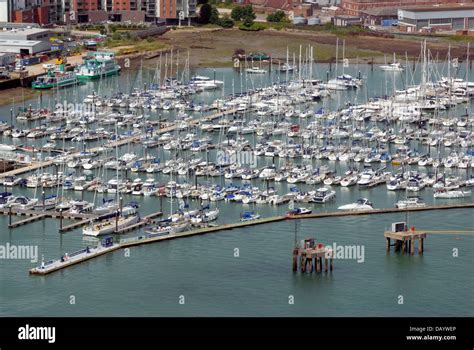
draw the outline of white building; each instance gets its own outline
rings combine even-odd
[[[404,27],[409,32],[427,28],[432,29],[457,30],[468,29],[474,29],[474,6],[470,5],[449,5],[444,6],[425,6],[417,8],[403,9],[398,9],[398,23],[400,27]]]
[[[11,53],[25,55],[31,55],[44,52],[51,50],[51,45],[49,42],[43,41],[19,40],[6,40],[0,39],[0,52],[7,53]]]

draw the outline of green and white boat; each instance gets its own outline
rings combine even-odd
[[[88,57],[84,58],[84,63],[76,68],[76,77],[82,80],[95,79],[99,79],[99,78],[113,75],[118,74],[121,68],[116,62],[115,58],[115,54],[112,52],[92,52],[88,54]]]
[[[75,73],[71,71],[67,72],[61,71],[56,71],[50,70],[44,75],[37,77],[35,81],[33,81],[32,86],[33,89],[47,89],[60,88],[69,86],[77,84],[78,82],[77,78]]]

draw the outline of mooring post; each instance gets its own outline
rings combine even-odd
[[[309,272],[312,273],[313,271],[313,259],[311,255],[309,258],[307,258],[309,265]]]
[[[414,255],[415,247],[415,239],[414,241],[413,236],[411,240],[410,238],[410,254],[413,255]]]
[[[12,208],[10,205],[9,210],[9,225],[11,228],[12,222]]]
[[[386,242],[387,242],[386,249],[388,251],[390,251],[390,246],[391,242],[390,238],[387,237]]]
[[[423,247],[424,239],[422,238],[419,239],[418,252],[419,254],[423,254]]]
[[[62,231],[63,227],[63,214],[62,209],[59,210],[60,216],[60,231]]]
[[[330,258],[330,271],[334,270],[333,269],[333,258]]]
[[[326,274],[328,271],[328,258],[325,257],[324,262],[324,270]]]
[[[321,270],[321,265],[320,267],[321,262],[320,257],[316,257],[316,271],[318,274]]]
[[[297,272],[297,258],[298,250],[295,248],[293,251],[293,261],[292,268],[293,272]]]

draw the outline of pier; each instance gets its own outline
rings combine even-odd
[[[408,253],[413,255],[415,251],[415,243],[418,239],[418,253],[422,255],[424,248],[424,239],[426,239],[426,233],[422,232],[417,232],[403,231],[399,232],[387,231],[383,234],[387,241],[387,251],[390,251],[391,244],[391,240],[395,240],[394,246],[396,252]]]
[[[326,213],[320,213],[288,217],[284,216],[277,216],[242,222],[204,227],[178,233],[173,233],[162,235],[148,234],[122,239],[114,245],[114,249],[107,250],[92,256],[86,254],[83,259],[75,259],[74,265],[81,262],[120,248],[130,247],[162,241],[224,231],[234,229],[276,222],[291,219],[305,219],[331,217],[337,217],[375,214],[386,214],[400,212],[406,212],[406,209],[389,208],[385,209],[369,210],[356,212],[352,211],[346,211]],[[295,268],[295,258],[297,263],[299,257],[300,261],[300,268],[304,265],[304,271],[311,270],[313,265],[313,258],[316,272],[329,269],[332,270],[332,259],[326,250],[321,250],[321,246],[308,247],[308,248],[296,247],[293,251],[293,271]],[[408,251],[414,250],[414,240],[419,239],[424,240],[430,231],[422,232],[408,232],[404,233],[387,231],[386,239],[395,240],[400,245],[400,249],[407,249],[408,245],[407,242],[402,246],[404,241],[413,241]],[[410,209],[408,211],[421,211],[472,208],[474,207],[474,203],[468,203],[466,204],[455,204],[451,205],[431,206],[422,208]],[[163,213],[157,212],[146,217],[135,226],[119,232],[128,231],[142,227],[147,224],[151,223],[153,218]],[[35,274],[47,274],[67,267],[71,265],[70,263],[55,263],[55,269],[46,269],[39,273],[37,268],[32,269],[36,272],[29,272]],[[422,252],[424,243],[422,240],[419,246]],[[389,241],[387,248],[389,249],[391,245]]]
[[[312,238],[303,240],[301,247],[295,247],[293,250],[293,263],[292,268],[293,272],[298,272],[298,260],[299,262],[301,273],[309,272],[307,273],[312,273],[314,268],[316,273],[322,272],[323,268],[326,273],[333,270],[333,256],[332,251],[325,248],[324,244],[316,243],[315,238]]]

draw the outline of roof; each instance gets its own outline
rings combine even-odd
[[[361,13],[366,14],[372,16],[390,16],[397,17],[398,13],[398,7],[382,7],[378,8],[372,8],[360,11]]]
[[[412,6],[404,8],[399,8],[405,10],[403,11],[418,12],[428,12],[449,11],[470,10],[474,10],[474,5],[458,4],[459,5],[449,4],[445,4],[443,5],[434,5],[416,6]]]
[[[11,35],[18,34],[23,36],[35,34],[52,32],[51,31],[47,29],[37,28],[16,28],[8,30],[3,30],[4,27],[0,27],[0,35],[5,34]]]
[[[0,46],[33,46],[44,43],[41,41],[21,40],[6,40],[0,39]]]

